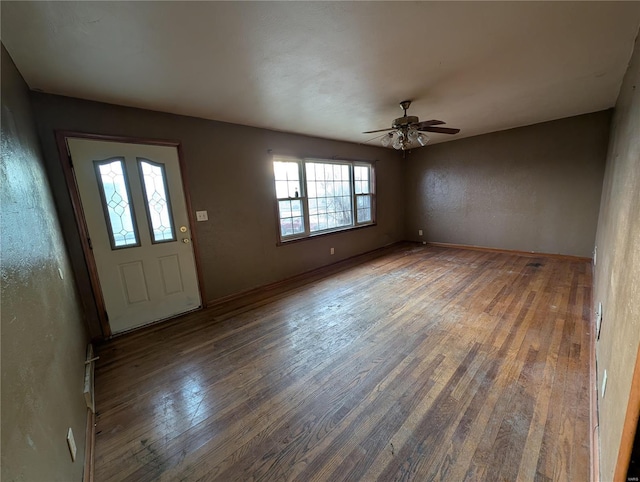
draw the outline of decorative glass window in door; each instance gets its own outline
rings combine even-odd
[[[112,158],[102,161],[94,161],[97,179],[111,245],[112,249],[126,248],[140,245],[139,237],[137,231],[134,212],[132,208],[129,187],[123,159]]]
[[[146,199],[145,207],[150,228],[151,239],[153,243],[158,243],[175,241],[176,239],[167,184],[164,164],[154,162],[147,159],[138,158],[138,164],[144,192]]]

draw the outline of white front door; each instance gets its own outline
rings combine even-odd
[[[193,310],[201,306],[201,302],[194,255],[191,243],[191,232],[182,182],[177,147],[68,138],[68,144],[97,269],[110,326],[113,334]]]

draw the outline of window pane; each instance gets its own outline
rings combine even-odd
[[[310,229],[311,233],[319,230],[319,216],[316,214],[309,216]]]
[[[291,202],[290,200],[292,215],[295,216],[302,216],[302,202],[299,200],[292,200]]]
[[[279,207],[280,217],[282,218],[287,217],[291,217],[292,215],[291,205],[291,201],[279,201]]]
[[[287,198],[288,196],[288,191],[287,182],[285,181],[276,181],[276,194],[277,198]]]
[[[310,232],[314,232],[348,226],[353,224],[352,201],[349,182],[350,174],[350,164],[311,162],[306,162],[305,167],[308,199],[310,215]],[[313,173],[313,179],[309,173]]]
[[[286,217],[280,219],[281,235],[283,237],[292,235],[297,234],[304,233],[304,218],[300,216],[294,217]]]
[[[368,222],[372,221],[370,209],[358,209],[357,212],[358,217],[358,221],[359,223]]]
[[[296,234],[303,233],[304,231],[304,219],[301,217],[294,217],[293,220],[294,231]]]
[[[173,223],[166,179],[165,166],[161,164],[146,160],[138,159],[143,187],[147,203],[146,210],[151,231],[152,242],[176,241],[175,232]]]
[[[132,246],[138,246],[139,244],[130,198],[128,184],[124,168],[123,159],[95,162],[98,182],[102,196],[103,208],[107,222],[112,248]]]
[[[357,223],[372,222],[371,205],[371,195],[358,195],[356,199],[357,209]]]
[[[318,207],[317,206],[317,199],[313,198],[314,199],[309,199],[309,214],[317,214]]]
[[[280,224],[281,222],[281,235],[284,236],[288,236],[293,234],[293,229],[292,225],[291,218],[287,218],[285,219],[281,219]]]
[[[371,193],[370,180],[370,168],[367,166],[360,166],[356,165],[354,168],[354,173],[356,194],[366,194]]]
[[[277,198],[296,198],[301,196],[299,176],[299,164],[295,161],[274,161],[274,173],[276,184],[276,194]]]
[[[294,199],[290,200],[284,200],[278,201],[278,205],[280,222],[280,232],[282,237],[290,236],[296,234],[304,233],[305,229],[304,228],[303,205],[301,200]]]

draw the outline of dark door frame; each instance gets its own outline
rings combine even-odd
[[[206,300],[197,239],[195,228],[196,224],[192,208],[181,142],[176,140],[166,140],[93,134],[84,132],[57,130],[55,133],[59,156],[72,206],[78,234],[83,252],[93,296],[92,300],[83,300],[83,304],[95,305],[98,318],[99,330],[89,328],[90,333],[98,331],[102,333],[102,340],[110,338],[112,334],[107,315],[96,264],[91,245],[83,209],[76,180],[73,164],[67,142],[67,138],[80,138],[92,140],[125,143],[175,147],[177,152],[189,222],[191,227],[193,252],[202,307],[206,306]],[[77,275],[76,282],[80,282]],[[80,294],[86,290],[79,290]]]
[[[614,481],[625,481],[632,453],[636,431],[638,427],[640,416],[640,346],[639,344],[636,356],[635,364],[625,417],[614,475]]]

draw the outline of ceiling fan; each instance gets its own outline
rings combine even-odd
[[[404,113],[403,117],[396,118],[393,122],[391,128],[362,132],[366,134],[385,132],[381,137],[381,144],[385,147],[392,145],[395,149],[405,151],[417,147],[421,147],[427,144],[429,137],[423,133],[428,132],[447,134],[457,134],[461,129],[442,127],[435,127],[446,123],[439,120],[430,120],[420,122],[418,116],[408,116],[407,111],[411,103],[410,99],[400,102],[400,106]]]

